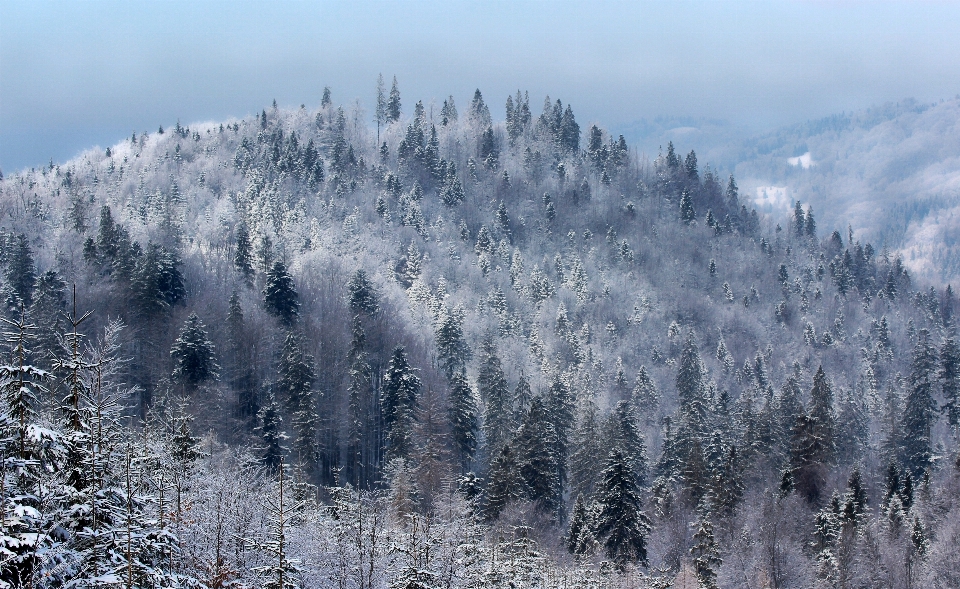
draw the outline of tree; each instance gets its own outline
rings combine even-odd
[[[449,408],[449,416],[456,453],[463,473],[467,471],[477,447],[478,411],[475,396],[467,381],[465,373],[461,370],[455,373],[450,381]]]
[[[258,414],[259,422],[257,429],[260,433],[261,443],[258,449],[262,459],[266,466],[272,470],[279,468],[282,462],[286,449],[284,442],[288,437],[282,430],[282,420],[280,408],[272,392],[271,392],[266,403]]]
[[[917,335],[917,343],[913,353],[909,378],[908,392],[903,417],[903,438],[902,458],[904,466],[912,475],[915,480],[921,479],[924,471],[931,466],[933,458],[931,436],[931,431],[936,415],[936,403],[933,396],[937,358],[936,351],[931,342],[929,332],[922,328]]]
[[[646,484],[647,464],[646,446],[642,433],[639,428],[635,414],[629,402],[620,400],[615,407],[610,417],[608,428],[609,432],[609,449],[619,449],[630,464],[631,470],[636,474],[638,487],[642,487]]]
[[[960,433],[960,349],[955,338],[950,337],[945,339],[941,347],[939,356],[940,362],[938,376],[944,403],[942,409],[947,415],[948,423],[953,427],[955,432]]]
[[[266,311],[280,319],[282,324],[289,327],[296,321],[299,315],[300,304],[298,295],[295,289],[292,277],[288,272],[286,266],[281,260],[276,260],[267,275],[266,282],[263,292]]]
[[[696,212],[694,208],[692,199],[688,191],[684,189],[681,194],[680,203],[679,202],[680,212],[679,210],[680,219],[684,224],[689,224],[696,219]]]
[[[410,365],[405,350],[401,345],[393,351],[384,379],[381,396],[382,417],[387,449],[386,456],[388,461],[394,458],[407,458],[413,448],[412,439],[415,411],[420,394],[421,382]]]
[[[293,448],[300,465],[306,467],[308,473],[312,473],[319,455],[316,440],[319,417],[316,411],[315,393],[313,387],[316,377],[316,368],[313,356],[304,353],[304,344],[302,335],[292,330],[286,335],[277,368],[278,377],[274,387],[274,394],[279,396],[292,412],[291,424],[296,435]]]
[[[171,349],[170,353],[174,363],[173,377],[183,383],[191,387],[195,387],[209,380],[217,379],[219,367],[215,359],[215,352],[213,343],[209,340],[205,327],[196,314],[191,313],[182,327],[178,338]]]
[[[526,496],[526,492],[517,457],[510,444],[505,444],[497,453],[491,464],[489,476],[490,480],[487,489],[486,516],[491,519],[495,519],[509,503]]]
[[[388,106],[387,102],[386,91],[382,74],[378,74],[377,85],[377,93],[375,115],[375,119],[377,123],[377,143],[380,144],[380,128],[388,122]]]
[[[236,247],[234,255],[234,263],[235,267],[242,277],[245,282],[251,283],[254,272],[249,232],[245,223],[240,223],[237,228],[236,235]]]
[[[704,432],[707,418],[708,409],[705,397],[706,388],[704,382],[705,369],[697,346],[694,332],[691,330],[688,334],[680,358],[676,380],[681,416],[690,426],[694,432]]]
[[[401,108],[400,93],[398,87],[396,76],[394,76],[386,107],[386,122],[389,123],[399,121],[401,114]]]
[[[358,269],[347,284],[348,301],[352,314],[358,314],[363,313],[369,315],[375,314],[379,309],[378,295],[375,288],[367,276],[366,272],[362,269]]]
[[[614,449],[607,459],[600,486],[597,491],[598,510],[596,528],[596,537],[602,541],[608,555],[622,570],[628,563],[639,562],[645,566],[647,562],[647,553],[646,544],[650,529],[649,519],[642,510],[642,502],[639,489],[636,482],[636,473],[632,472],[628,461],[620,450]]]
[[[792,436],[791,463],[791,469],[789,473],[790,486],[794,489],[809,503],[814,504],[818,503],[826,483],[827,464],[829,451],[821,435],[816,419],[802,412],[797,417]]]
[[[712,524],[708,518],[701,517],[698,524],[697,531],[693,537],[694,546],[690,548],[690,554],[693,558],[693,564],[699,583],[699,587],[705,589],[717,589],[716,581],[719,567],[722,563],[719,548],[714,537]]]
[[[512,429],[512,406],[510,393],[492,335],[488,335],[484,338],[481,348],[481,361],[477,378],[477,386],[480,397],[485,407],[483,427],[487,442],[487,446],[494,452],[508,439]]]
[[[590,513],[582,495],[578,494],[571,517],[566,540],[567,549],[572,554],[579,556],[590,554],[597,543],[593,533],[594,524]]]
[[[811,403],[809,414],[815,435],[823,449],[823,455],[820,457],[824,463],[829,463],[835,458],[837,450],[836,446],[837,430],[834,406],[834,398],[831,386],[821,366],[819,366],[814,378],[810,395]]]
[[[452,380],[454,374],[465,370],[466,364],[469,354],[469,350],[463,336],[463,313],[461,308],[450,309],[445,306],[441,311],[438,319],[435,335],[439,366],[448,380]]]
[[[531,408],[517,434],[515,441],[519,473],[523,481],[527,498],[536,503],[543,512],[558,516],[562,497],[559,460],[557,449],[557,435],[545,405],[540,398],[535,398],[531,404]]]
[[[33,255],[25,234],[21,233],[12,239],[7,254],[7,266],[5,275],[16,298],[16,302],[12,306],[22,305],[28,307],[32,304],[34,291],[37,279]]]

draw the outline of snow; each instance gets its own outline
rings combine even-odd
[[[799,166],[804,169],[807,169],[816,164],[812,160],[810,151],[809,151],[799,156],[788,158],[787,161],[789,164],[795,167]]]

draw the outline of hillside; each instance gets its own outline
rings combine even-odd
[[[842,578],[848,586],[952,586],[960,541],[958,434],[960,375],[953,292],[916,279],[894,251],[867,243],[868,231],[832,232],[812,188],[813,210],[757,212],[734,178],[670,147],[655,161],[638,162],[624,138],[578,122],[570,105],[548,98],[538,116],[523,92],[507,98],[505,121],[495,120],[479,89],[468,104],[408,105],[395,85],[373,112],[337,107],[326,93],[320,108],[266,108],[254,117],[139,133],[66,162],[9,175],[0,182],[4,312],[10,334],[4,369],[4,584],[62,586],[97,578],[105,585],[251,587],[259,584],[350,587],[653,586],[698,582],[732,586],[805,587]],[[840,173],[811,138],[811,168],[782,167],[783,178]],[[801,156],[786,137],[762,157]]]
[[[743,142],[735,158],[744,189],[754,192],[764,186],[783,186],[788,192],[781,206],[790,207],[792,199],[811,204],[822,216],[824,226],[845,231],[848,225],[865,238],[902,253],[907,266],[926,279],[944,285],[960,277],[960,261],[956,249],[956,220],[960,191],[960,97],[938,103],[922,104],[908,100],[792,126]],[[806,154],[802,163],[796,159]]]

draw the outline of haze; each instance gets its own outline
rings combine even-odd
[[[925,102],[951,97],[960,92],[959,4],[951,2],[623,2],[594,5],[552,2],[319,2],[4,2],[0,3],[0,168],[7,172],[53,160],[62,161],[91,145],[110,145],[133,132],[154,131],[159,127],[256,113],[276,99],[281,106],[318,105],[323,87],[329,85],[338,104],[360,100],[370,112],[378,73],[398,79],[406,112],[417,99],[441,101],[450,93],[464,106],[478,86],[501,119],[503,98],[518,88],[529,91],[536,111],[546,94],[572,104],[581,123],[597,122],[616,131],[641,118],[664,116],[718,119],[754,131],[910,96]]]

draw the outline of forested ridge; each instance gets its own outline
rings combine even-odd
[[[789,218],[764,217],[739,197],[736,179],[669,145],[652,161],[594,124],[581,128],[570,105],[549,97],[536,109],[524,91],[506,98],[504,120],[495,119],[479,89],[466,104],[409,102],[380,79],[372,113],[359,104],[336,106],[328,89],[318,108],[267,108],[249,118],[138,132],[112,147],[0,178],[0,295],[3,299],[1,587],[623,587],[955,587],[960,585],[960,365],[954,293],[912,281],[900,257],[842,232],[818,230],[815,210],[798,202]]]

